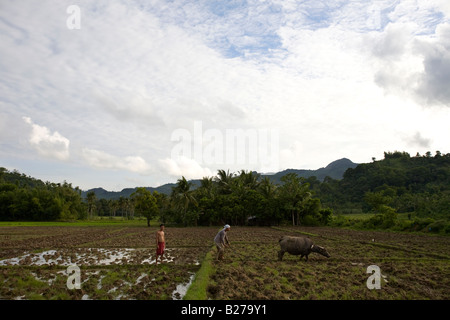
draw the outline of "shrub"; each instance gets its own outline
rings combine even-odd
[[[430,223],[426,228],[426,229],[428,232],[439,233],[450,233],[450,224],[448,221],[442,220],[437,220],[437,221]]]
[[[322,225],[328,225],[332,219],[332,213],[333,215],[332,209],[328,208],[324,208],[326,209],[322,209],[319,211],[320,217],[320,221]]]
[[[302,224],[306,226],[318,226],[320,225],[320,221],[315,217],[311,215],[305,215],[302,220]]]

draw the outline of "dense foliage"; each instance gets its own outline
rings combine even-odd
[[[46,182],[46,183],[19,173],[17,171],[9,172],[4,168],[0,168],[0,220],[32,220],[39,221],[64,219],[69,220],[82,219],[86,217],[86,211],[81,196],[81,191],[77,188],[73,188],[71,184],[66,182],[57,184]]]
[[[284,221],[290,221],[293,225],[304,224],[317,224],[326,223],[332,211],[322,209],[320,199],[314,198],[309,189],[309,184],[303,179],[294,174],[288,174],[284,176],[282,185],[275,185],[268,177],[262,178],[257,173],[242,171],[236,174],[219,170],[216,177],[206,177],[201,180],[199,188],[193,189],[192,184],[183,177],[179,179],[170,196],[160,196],[160,209],[164,212],[164,220],[185,225],[211,225],[229,223],[235,225],[264,225],[279,224]]]
[[[78,187],[74,188],[69,183],[57,184],[41,181],[0,167],[0,220],[59,220],[92,218],[96,216],[111,217],[120,216],[126,219],[132,219],[136,216],[146,217],[148,224],[153,219],[180,225],[213,225],[229,223],[235,225],[277,225],[285,222],[294,225],[350,225],[349,221],[336,215],[340,213],[376,213],[372,218],[357,222],[360,227],[373,228],[421,229],[425,228],[450,229],[450,155],[437,152],[433,157],[430,152],[422,156],[418,154],[412,158],[407,152],[386,152],[382,160],[350,167],[340,181],[326,176],[322,181],[313,176],[306,179],[291,171],[276,179],[243,170],[235,174],[220,169],[215,177],[205,177],[196,184],[182,177],[171,188],[171,194],[160,193],[144,188],[137,188],[130,196],[113,199],[98,198],[94,191],[86,192],[84,199]],[[410,221],[399,221],[397,213],[406,213]]]
[[[98,199],[94,192],[88,192],[83,202],[80,190],[67,183],[60,184],[46,183],[16,172],[9,172],[3,168],[0,183],[0,220],[52,220],[92,218],[96,216],[121,216],[130,220],[137,216],[145,216],[148,222],[159,216],[159,220],[182,225],[208,225],[230,223],[234,225],[243,225],[254,224],[263,225],[278,224],[286,220],[294,225],[305,224],[325,224],[331,216],[331,211],[323,209],[319,199],[314,198],[307,182],[293,173],[288,174],[282,178],[283,185],[276,185],[266,177],[262,179],[257,173],[242,171],[236,175],[220,169],[217,176],[203,178],[199,187],[194,188],[191,182],[182,177],[172,189],[172,193],[168,195],[150,191],[145,188],[139,188],[129,197],[121,197],[115,200]]]
[[[359,165],[355,168],[351,168],[346,171],[342,180],[325,179],[322,184],[315,181],[309,181],[317,195],[323,203],[339,212],[349,212],[353,210],[365,212],[379,211],[381,205],[388,206],[400,213],[405,212],[413,212],[422,217],[442,218],[450,216],[450,154],[443,155],[438,151],[433,157],[429,152],[423,156],[417,155],[412,157],[406,152],[385,153],[383,160]]]

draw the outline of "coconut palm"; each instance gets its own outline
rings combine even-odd
[[[189,206],[193,205],[197,206],[197,202],[195,198],[191,189],[192,183],[187,181],[184,176],[180,179],[178,179],[176,186],[172,188],[172,198],[175,202],[177,206],[183,211],[182,220],[185,225],[187,224],[186,218],[186,214],[188,210]]]
[[[218,184],[220,192],[223,194],[230,194],[232,191],[233,175],[234,177],[233,173],[229,174],[229,170],[225,172],[225,170],[221,169],[218,172],[217,177],[215,178]]]
[[[200,184],[199,191],[200,193],[208,198],[213,199],[215,195],[215,183],[213,178],[211,177],[203,177],[201,181],[200,179]]]

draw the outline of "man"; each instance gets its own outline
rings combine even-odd
[[[218,253],[217,260],[223,260],[224,251],[226,246],[230,247],[230,244],[226,233],[231,230],[230,229],[230,225],[226,224],[224,227],[221,231],[220,230],[216,236],[215,235],[214,241],[218,250]]]
[[[165,249],[165,239],[164,228],[165,228],[164,224],[161,224],[160,227],[160,231],[159,229],[156,233],[156,265],[158,262],[158,256],[161,256],[161,262],[162,262]]]

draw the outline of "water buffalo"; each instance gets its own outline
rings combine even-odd
[[[282,236],[279,240],[279,242],[281,249],[278,253],[279,262],[281,261],[283,256],[285,252],[287,252],[293,255],[301,255],[300,260],[304,255],[307,262],[308,260],[308,256],[311,252],[315,252],[329,258],[331,256],[324,247],[319,246],[315,245],[311,239],[304,237]]]

